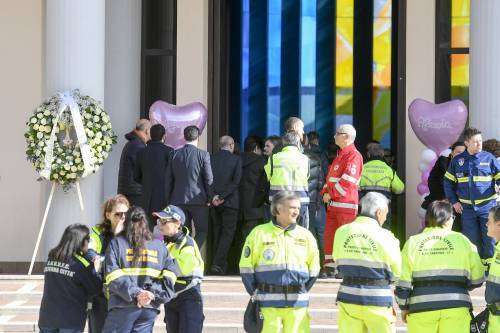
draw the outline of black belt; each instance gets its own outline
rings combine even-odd
[[[264,292],[269,293],[282,293],[286,294],[293,293],[299,293],[303,288],[302,286],[298,285],[275,285],[263,283],[259,283],[258,285],[257,283],[257,289]]]
[[[487,304],[487,307],[491,314],[496,315],[500,315],[500,301],[490,304]]]
[[[431,280],[427,281],[416,281],[412,282],[413,287],[458,287],[466,289],[467,287],[465,283],[464,282],[452,281]]]
[[[342,284],[347,285],[356,285],[377,286],[387,286],[390,284],[388,280],[384,279],[378,279],[359,277],[344,277],[342,283]]]

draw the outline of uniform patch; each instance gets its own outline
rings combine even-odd
[[[266,260],[272,260],[274,258],[275,254],[273,250],[271,249],[266,249],[263,253],[263,258]]]
[[[461,173],[456,173],[456,177],[464,177],[464,173],[463,173],[459,172]]]
[[[251,252],[250,248],[247,246],[245,246],[244,251],[244,257],[247,258],[250,256]]]
[[[306,246],[307,242],[305,239],[298,238],[300,239],[295,239],[294,241],[296,245],[302,246]]]
[[[339,169],[339,165],[335,165],[334,168],[335,171]]]
[[[458,164],[461,166],[465,165],[464,164],[464,158],[460,158],[458,161]]]
[[[354,163],[351,167],[350,171],[352,175],[355,175],[356,173],[356,166]]]
[[[264,247],[265,246],[273,245],[276,243],[271,241],[270,241],[268,242],[263,242]]]

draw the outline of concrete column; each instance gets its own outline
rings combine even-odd
[[[207,106],[208,81],[208,1],[204,0],[183,0],[177,2],[177,60],[176,105],[184,105],[193,102],[200,102]],[[205,149],[207,148],[207,125],[202,134],[199,147]],[[209,123],[213,119],[208,119]]]
[[[58,92],[78,88],[84,93],[104,103],[105,49],[105,1],[99,0],[46,0],[45,63],[46,74],[45,97],[53,95]],[[52,206],[49,214],[41,248],[39,252],[38,260],[44,260],[50,248],[54,247],[60,238],[65,227],[73,223],[85,223],[91,226],[100,220],[100,209],[103,199],[103,174],[102,169],[98,172],[88,176],[80,182],[85,206],[85,219],[81,214],[76,190],[71,190],[65,194],[59,186],[54,196]]]
[[[118,172],[121,153],[126,141],[124,135],[132,130],[140,115],[140,107],[141,43],[141,1],[133,0],[106,0],[106,35],[105,90],[105,109],[110,116],[114,130],[118,137],[118,141],[104,164],[104,198],[116,194]]]
[[[500,51],[500,41],[498,37],[500,30],[500,22],[498,18],[500,14],[500,1],[496,0],[483,0],[479,1],[471,1],[470,26],[470,89],[469,87],[470,100],[469,121],[470,125],[479,129],[483,132],[483,139],[500,138],[500,127],[497,120],[499,112],[500,98],[498,91],[500,84],[500,62],[498,58]]]

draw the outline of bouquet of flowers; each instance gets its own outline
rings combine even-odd
[[[107,157],[113,145],[117,142],[117,138],[112,128],[109,115],[103,109],[101,103],[88,96],[81,94],[78,89],[73,91],[53,96],[38,106],[26,124],[28,126],[25,136],[27,144],[26,154],[28,159],[43,178],[56,182],[67,188],[88,174],[96,172]],[[68,95],[70,103],[66,104],[64,99],[68,100]]]

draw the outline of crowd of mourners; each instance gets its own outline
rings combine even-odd
[[[463,140],[452,145],[449,156],[440,156],[429,175],[429,194],[421,206],[426,210],[424,229],[407,240],[401,250],[399,241],[391,231],[391,201],[405,191],[405,185],[394,170],[395,158],[377,141],[368,142],[361,155],[356,146],[356,129],[350,124],[340,124],[326,150],[321,150],[318,132],[304,133],[304,124],[300,118],[292,117],[285,122],[283,135],[262,138],[251,134],[243,141],[243,152],[231,136],[221,136],[218,151],[211,154],[199,147],[200,130],[194,125],[184,128],[185,145],[175,150],[165,144],[166,134],[164,126],[141,119],[129,134],[120,159],[117,194],[105,201],[100,222],[90,228],[81,224],[68,225],[58,245],[50,251],[44,271],[45,281],[38,325],[41,332],[82,333],[87,324],[88,332],[152,332],[159,310],[163,305],[167,332],[202,332],[204,319],[201,285],[204,274],[218,275],[239,274],[250,297],[243,328],[249,332],[310,332],[309,292],[318,278],[341,278],[336,300],[339,310],[336,324],[340,332],[396,332],[396,303],[409,332],[470,332],[472,324],[491,332],[500,332],[500,210],[497,203],[500,180],[500,145],[496,138],[483,142],[481,132],[474,128],[464,129]],[[469,291],[482,285],[486,279],[486,308],[475,318]]]

